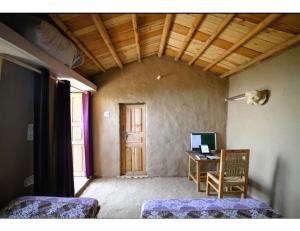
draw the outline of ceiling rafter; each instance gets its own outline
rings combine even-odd
[[[89,50],[82,44],[68,28],[59,17],[58,15],[54,14],[49,14],[49,15],[56,25],[67,35],[69,39],[73,41],[77,46],[92,62],[103,72],[105,72],[105,68],[103,66]]]
[[[110,37],[106,29],[102,20],[98,14],[91,14],[92,19],[97,30],[104,41],[106,45],[114,59],[117,64],[120,68],[123,68],[123,65],[114,47]]]
[[[220,78],[224,78],[229,76],[235,73],[243,70],[252,65],[270,57],[276,53],[277,53],[284,50],[291,46],[300,42],[300,34],[297,35],[285,42],[281,44],[275,45],[273,48],[262,54],[235,68],[230,70],[227,72],[221,75],[220,74]]]
[[[215,40],[222,32],[232,20],[234,18],[235,14],[228,14],[222,22],[217,28],[215,32],[207,39],[201,47],[200,49],[192,59],[189,63],[189,65],[192,65],[210,46]]]
[[[205,16],[203,15],[205,14],[197,14],[194,19],[190,29],[189,30],[188,34],[186,36],[180,49],[175,57],[175,61],[179,60],[183,54],[190,43],[195,33],[198,29]]]
[[[158,57],[161,57],[163,55],[165,48],[165,44],[166,44],[169,33],[171,26],[173,18],[174,15],[172,14],[166,14],[166,16],[165,20],[162,34],[161,39],[158,55]]]
[[[141,52],[140,47],[139,36],[138,29],[137,16],[136,14],[132,14],[132,21],[134,34],[136,45],[137,53],[138,61],[141,62]]]
[[[266,28],[273,22],[281,16],[283,14],[271,14],[268,16],[258,24],[243,37],[240,40],[227,50],[221,55],[206,67],[203,69],[206,71],[208,70],[219,63],[220,62],[225,58],[231,54],[240,47],[248,41],[255,36],[260,32]]]

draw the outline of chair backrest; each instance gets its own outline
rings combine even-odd
[[[247,177],[248,175],[249,161],[249,156],[250,150],[248,149],[236,149],[232,150],[221,150],[220,170],[220,174],[226,177],[236,177],[238,176],[243,177]]]

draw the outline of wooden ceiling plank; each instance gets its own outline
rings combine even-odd
[[[266,28],[273,22],[281,16],[283,14],[270,14],[262,21],[258,24],[244,36],[236,43],[230,48],[227,50],[220,56],[210,64],[206,67],[203,69],[206,71],[213,67],[214,66],[225,58],[237,49],[248,41],[255,36],[260,32]]]
[[[222,78],[227,77],[237,72],[241,71],[250,66],[270,57],[279,52],[282,51],[287,48],[300,42],[300,34],[298,34],[291,39],[281,44],[275,45],[274,48],[271,49],[265,53],[262,54],[253,59],[252,59],[237,67],[219,76]]]
[[[137,52],[138,61],[141,62],[141,54],[140,47],[139,36],[138,29],[137,16],[136,14],[132,14],[132,21],[134,33],[135,40],[136,44],[136,48]]]
[[[123,68],[123,65],[118,55],[117,54],[110,37],[99,15],[97,14],[91,14],[92,19],[97,30],[100,35],[104,41],[114,59],[117,64],[120,68]]]
[[[285,14],[281,17],[276,22],[269,26],[273,29],[284,32],[291,33],[296,36],[300,31],[300,14],[296,13],[287,13],[289,14]],[[258,24],[265,16],[266,18],[266,14],[254,14],[250,13],[246,14],[242,13],[237,15],[237,18],[239,18],[244,21],[248,21],[252,23]]]
[[[224,68],[218,65],[214,66],[211,71],[216,72],[214,73],[222,74],[228,71],[229,69]],[[166,50],[166,54],[171,57],[175,57],[177,53],[177,51],[170,47],[167,47]],[[195,63],[195,65],[203,67],[207,66],[210,63],[202,59],[198,59]],[[192,58],[192,56],[191,56],[186,53],[184,53],[182,57],[182,60],[189,62]]]
[[[167,40],[170,30],[173,18],[173,14],[166,14],[165,21],[162,34],[161,39],[158,55],[158,57],[161,57],[164,52],[166,41],[167,43]]]
[[[175,62],[176,61],[181,58],[182,55],[190,43],[193,37],[199,26],[203,20],[204,18],[204,14],[199,14],[195,16],[194,20],[190,29],[183,42],[182,46],[177,54],[175,58]]]
[[[189,47],[185,50],[187,50],[192,47],[191,46],[191,45],[200,47],[201,43],[206,41],[210,37],[209,35],[199,31],[197,31],[194,36],[194,37],[190,43]],[[243,46],[242,46],[235,51],[237,53],[245,56],[251,58],[255,57],[261,53],[247,48]],[[230,48],[233,44],[233,43],[226,40],[222,39],[218,36],[211,44],[226,50]],[[172,32],[171,31],[170,37],[172,37],[172,33],[174,34],[174,33],[182,35],[188,33],[188,29],[185,27],[178,24],[174,23],[172,28]],[[236,18],[235,16],[234,21]]]
[[[94,25],[90,25],[90,26],[85,27],[78,30],[73,31],[73,34],[78,37],[83,36],[92,32],[96,31],[96,27]]]
[[[189,65],[192,65],[205,51],[214,41],[223,30],[224,30],[234,17],[235,14],[228,14],[224,20],[222,22],[217,28],[215,32],[210,36],[202,46],[201,48],[189,63]]]
[[[67,35],[69,39],[73,41],[77,46],[92,62],[103,72],[105,72],[105,68],[103,66],[92,54],[75,36],[67,27],[59,17],[58,15],[54,14],[49,14],[49,15],[56,25]]]

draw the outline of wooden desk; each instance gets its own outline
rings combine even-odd
[[[193,151],[186,151],[186,153],[188,156],[188,164],[189,162],[188,171],[188,180],[193,180],[197,185],[197,191],[200,192],[201,190],[201,179],[206,179],[207,172],[201,172],[201,165],[204,164],[210,164],[208,163],[216,164],[217,166],[217,172],[219,168],[220,159],[211,160],[209,159],[199,159],[199,156],[196,154],[199,154],[199,152]],[[193,176],[192,171],[192,162],[195,162],[196,166],[196,176]]]

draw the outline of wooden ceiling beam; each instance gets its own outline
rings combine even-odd
[[[231,54],[241,46],[244,44],[259,33],[260,32],[266,28],[273,22],[281,16],[283,14],[271,14],[268,16],[258,24],[243,37],[240,40],[227,50],[210,64],[206,67],[203,69],[206,71],[208,70],[220,62],[225,58]]]
[[[243,70],[248,67],[265,59],[277,53],[286,49],[291,46],[300,42],[300,33],[292,38],[281,44],[275,45],[274,48],[273,48],[262,54],[253,59],[252,59],[245,63],[219,76],[222,78],[227,77],[235,73]]]
[[[132,14],[132,21],[134,34],[136,45],[137,53],[138,61],[141,62],[141,52],[140,47],[139,36],[138,29],[137,16],[136,14]]]
[[[215,32],[207,39],[201,47],[200,49],[192,59],[189,63],[189,65],[192,65],[207,49],[215,40],[219,35],[227,26],[232,20],[234,18],[235,14],[228,14],[222,22],[217,28]]]
[[[165,22],[164,25],[162,34],[161,39],[158,55],[158,57],[161,57],[164,52],[166,41],[167,43],[167,40],[171,26],[173,18],[173,14],[166,14]]]
[[[190,43],[196,31],[199,27],[204,18],[204,14],[199,14],[195,16],[194,20],[190,29],[189,30],[188,34],[186,36],[180,49],[175,57],[175,61],[176,61],[181,58],[181,57],[186,49]]]
[[[91,14],[92,19],[97,30],[100,35],[104,41],[106,45],[114,59],[117,64],[120,68],[123,68],[123,65],[118,55],[117,54],[110,37],[106,29],[102,20],[98,14]]]
[[[56,25],[67,35],[69,39],[73,41],[77,46],[92,62],[103,72],[105,72],[105,68],[101,64],[92,54],[76,37],[67,27],[59,17],[58,15],[54,14],[49,14],[49,15]]]

